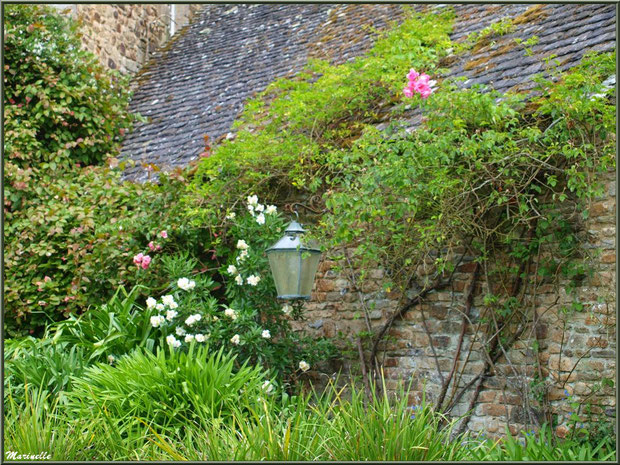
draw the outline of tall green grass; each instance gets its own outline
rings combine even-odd
[[[75,379],[73,390],[67,394],[67,406],[77,417],[87,415],[93,411],[109,412],[112,418],[118,419],[128,417],[141,419],[157,431],[179,431],[188,427],[208,425],[213,419],[229,417],[239,404],[255,405],[262,392],[262,385],[265,379],[265,373],[261,367],[244,364],[237,366],[236,357],[222,350],[210,352],[208,346],[198,346],[191,344],[187,353],[177,350],[158,350],[156,354],[142,350],[137,350],[119,359],[115,366],[99,364],[87,369],[80,379]]]
[[[518,438],[509,435],[502,441],[479,440],[467,434],[453,438],[454,420],[444,418],[428,406],[420,405],[414,409],[407,405],[408,393],[403,389],[394,395],[372,389],[370,396],[355,387],[339,388],[335,382],[322,392],[312,392],[291,396],[281,392],[269,394],[262,387],[264,375],[261,369],[246,366],[235,367],[234,358],[222,352],[208,353],[208,349],[195,347],[185,354],[178,352],[153,354],[139,350],[119,360],[116,366],[101,365],[86,370],[81,379],[73,379],[74,390],[53,396],[44,387],[25,386],[24,402],[18,402],[9,394],[5,399],[5,449],[23,453],[50,452],[54,461],[98,460],[285,461],[581,461],[616,460],[615,446],[610,438],[596,443],[571,440],[557,441],[547,427],[535,435]]]

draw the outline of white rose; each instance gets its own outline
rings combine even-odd
[[[194,340],[194,335],[190,334],[187,334],[184,339],[186,343],[189,343]]]
[[[262,388],[267,394],[271,394],[273,392],[274,388],[273,384],[268,380],[262,384]]]
[[[243,283],[243,279],[240,274],[235,277],[235,281],[238,285],[242,285]]]
[[[260,204],[258,204],[255,206],[255,210],[258,212],[263,212],[265,208],[264,205]]]
[[[162,301],[164,305],[170,307],[175,303],[174,298],[172,295],[166,295],[162,297]]]
[[[179,326],[179,327],[176,328],[175,331],[178,336],[184,336],[186,333],[185,329]]]
[[[252,195],[247,197],[247,201],[248,205],[250,205],[254,206],[258,204],[258,198],[256,195]]]
[[[193,315],[190,315],[187,319],[186,317],[185,324],[188,326],[192,326],[195,322],[196,321]]]
[[[278,211],[277,210],[276,206],[272,205],[268,205],[265,211],[266,214],[274,214]]]
[[[245,250],[249,248],[248,244],[244,241],[246,240],[239,239],[236,246],[238,249]]]
[[[204,342],[206,339],[205,335],[201,334],[196,334],[195,337],[196,341],[199,342]]]
[[[167,343],[173,347],[179,347],[181,343],[176,339],[174,335],[168,335],[166,339]]]
[[[266,339],[272,338],[269,330],[263,330],[261,334],[262,337]]]
[[[156,301],[154,298],[150,297],[148,297],[146,301],[147,308],[150,309],[154,308],[156,305]]]
[[[308,371],[310,369],[310,365],[305,361],[303,361],[303,360],[299,362],[299,368],[304,372]]]
[[[265,217],[263,213],[260,213],[256,218],[256,222],[260,225],[266,224],[265,223]]]
[[[237,345],[240,343],[240,336],[237,334],[235,334],[231,339],[230,341],[234,344]]]
[[[227,271],[230,275],[233,275],[237,273],[237,268],[233,265],[232,264],[228,266]]]
[[[260,277],[255,275],[252,275],[247,278],[247,283],[253,286],[256,286],[259,282],[261,278]]]
[[[169,322],[170,321],[176,317],[178,313],[174,310],[168,310],[166,313],[166,318]]]
[[[152,316],[150,319],[151,325],[154,327],[158,327],[165,321],[163,316],[159,315],[155,315],[157,316]]]
[[[160,303],[156,304],[155,308],[159,311],[165,310],[164,309],[165,307],[163,303]]]

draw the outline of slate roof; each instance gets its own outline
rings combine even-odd
[[[353,59],[369,49],[375,37],[372,28],[380,30],[403,18],[403,5],[373,5],[283,4],[224,5],[206,5],[191,25],[157,56],[138,78],[138,85],[129,108],[148,118],[148,122],[138,124],[124,141],[120,158],[136,160],[136,167],[126,169],[126,177],[140,181],[147,179],[146,163],[153,163],[165,170],[187,165],[204,150],[204,135],[208,135],[211,142],[227,135],[245,100],[255,92],[262,90],[276,78],[300,72],[310,57],[325,58],[336,64]],[[509,17],[515,26],[514,32],[503,35],[491,35],[464,55],[447,57],[442,65],[450,69],[449,76],[466,76],[463,85],[484,84],[503,92],[509,89],[527,91],[533,87],[532,75],[543,71],[543,58],[556,54],[562,70],[574,66],[588,50],[609,51],[615,48],[615,6],[608,4],[515,4],[509,5],[454,5],[456,16],[452,40],[461,41],[468,35]],[[513,39],[527,40],[534,35],[538,36],[538,43],[531,47],[532,55],[528,55]],[[414,114],[411,121],[419,121],[420,115]],[[420,9],[444,6],[415,6]]]

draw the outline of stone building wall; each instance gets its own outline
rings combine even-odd
[[[195,12],[205,6],[200,4],[56,4],[55,7],[81,21],[84,27],[82,41],[85,48],[98,56],[101,63],[108,68],[117,70],[124,74],[134,74],[145,64],[153,53],[170,39],[172,35],[186,26]]]
[[[615,176],[610,173],[607,183],[607,195],[592,204],[584,232],[587,236],[584,249],[594,254],[594,276],[585,279],[577,290],[578,300],[585,305],[581,311],[569,311],[574,297],[567,295],[563,282],[557,288],[550,284],[539,286],[536,295],[527,295],[527,299],[535,305],[537,322],[534,330],[528,328],[505,356],[499,358],[483,382],[468,429],[501,436],[507,425],[513,433],[544,420],[539,402],[548,403],[561,420],[556,430],[560,436],[566,433],[565,421],[570,415],[573,401],[593,404],[592,412],[610,416],[615,415],[615,395],[613,387],[600,386],[601,377],[616,379],[615,286]],[[383,362],[388,389],[395,391],[400,383],[413,380],[410,403],[419,403],[424,395],[431,404],[437,400],[442,384],[452,369],[462,328],[465,296],[475,267],[471,257],[465,257],[454,275],[451,287],[429,293],[421,304],[408,311],[402,319],[396,319],[388,333],[380,358]],[[360,367],[356,342],[357,334],[370,326],[375,331],[383,325],[387,317],[398,308],[400,296],[382,291],[383,271],[379,269],[370,270],[370,279],[359,289],[344,265],[325,256],[319,268],[312,299],[305,307],[307,320],[296,326],[316,336],[330,337],[356,354],[342,367],[329,367],[333,371],[339,368],[360,374]],[[469,316],[471,323],[466,325],[460,355],[455,370],[457,374],[447,390],[446,400],[463,387],[482,371],[486,362],[480,338],[483,291],[482,283],[478,279]],[[466,414],[476,384],[469,388],[451,411],[456,416]],[[331,373],[315,373],[315,381],[319,382]],[[541,381],[548,385],[547,396],[542,396]]]

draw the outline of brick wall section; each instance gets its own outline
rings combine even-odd
[[[610,174],[606,180],[607,194],[591,204],[589,221],[584,226],[588,236],[584,247],[593,254],[594,276],[585,279],[577,291],[578,298],[584,305],[583,311],[563,313],[562,307],[570,306],[573,298],[566,295],[565,284],[539,286],[537,295],[525,295],[535,305],[538,321],[536,332],[527,329],[505,357],[499,359],[484,383],[468,429],[501,436],[507,426],[514,432],[543,419],[541,406],[535,400],[536,382],[541,379],[550,387],[547,401],[555,412],[566,420],[571,412],[570,402],[586,400],[595,405],[593,411],[615,415],[614,389],[604,388],[592,394],[602,376],[615,380],[615,232],[615,176]],[[442,379],[447,377],[452,367],[461,328],[464,296],[474,267],[466,259],[455,274],[451,289],[430,292],[422,305],[415,307],[394,323],[386,339],[383,361],[389,390],[396,390],[400,383],[413,381],[410,403],[419,403],[423,395],[431,402],[435,401],[441,389]],[[336,271],[338,263],[325,258],[319,268],[312,299],[305,307],[307,320],[296,324],[297,329],[334,339],[338,344],[355,348],[355,334],[367,329],[363,299],[372,329],[380,328],[389,314],[398,307],[398,296],[382,291],[383,272],[378,269],[369,271],[371,279],[359,290],[355,289],[347,271]],[[473,324],[467,326],[457,369],[462,375],[457,379],[459,388],[472,380],[483,368],[484,360],[480,336],[475,336],[482,306],[482,286],[480,282],[475,289],[470,317]],[[465,414],[474,389],[470,388],[452,410],[453,415]],[[356,354],[342,366],[330,367],[325,372],[341,368],[359,374],[359,362]],[[315,373],[315,381],[324,380],[325,374]],[[561,424],[557,430],[560,435],[565,434],[566,428]],[[450,398],[454,386],[452,382],[446,397]],[[536,356],[540,359],[541,372],[537,369]],[[534,349],[536,339],[540,349],[538,355]],[[432,339],[432,349],[423,321]],[[571,397],[567,399],[565,389]]]
[[[82,42],[85,48],[98,56],[102,64],[108,68],[117,70],[124,74],[133,74],[139,71],[157,49],[164,45],[169,38],[171,16],[169,4],[78,4],[71,7],[71,14],[82,21],[84,26]],[[175,5],[175,14],[176,32],[186,25],[196,11],[204,7],[200,4]]]

